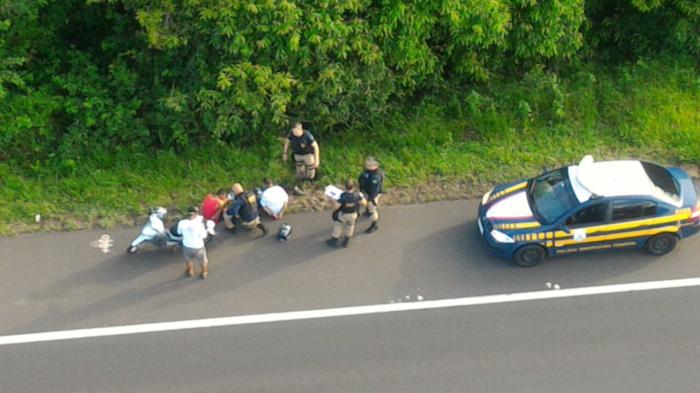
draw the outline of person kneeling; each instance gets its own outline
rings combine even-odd
[[[265,213],[275,220],[280,220],[282,217],[288,205],[289,197],[286,191],[280,186],[274,184],[270,179],[266,178],[262,180],[264,189],[260,191],[259,200],[259,204]]]
[[[237,183],[232,186],[233,198],[229,208],[224,213],[224,222],[226,227],[231,231],[235,230],[237,223],[249,230],[256,228],[262,231],[263,236],[267,234],[267,229],[261,222],[258,214],[256,197],[254,193],[250,192],[246,192],[240,184]]]

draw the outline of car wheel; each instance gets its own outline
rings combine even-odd
[[[513,259],[518,266],[529,267],[536,266],[545,259],[546,253],[545,249],[543,247],[536,245],[526,245],[517,250],[513,257]]]
[[[663,233],[654,236],[647,240],[646,245],[646,249],[648,253],[658,256],[666,254],[672,251],[675,247],[678,241],[678,239],[675,235],[667,233]]]

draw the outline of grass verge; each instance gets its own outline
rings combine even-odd
[[[700,163],[700,74],[691,63],[650,61],[609,70],[591,66],[580,66],[563,78],[538,68],[518,80],[498,81],[487,85],[426,99],[408,115],[395,114],[371,131],[321,138],[323,183],[338,183],[345,178],[358,176],[365,155],[373,155],[380,160],[387,174],[387,187],[398,191],[398,202],[434,200],[447,197],[476,195],[494,183],[536,174],[544,165],[551,168],[577,162],[584,154],[593,154],[596,159],[639,158],[657,162],[692,166]],[[265,175],[283,182],[292,182],[292,164],[281,162],[281,144],[244,151],[221,146],[213,146],[182,153],[167,151],[100,154],[52,166],[0,163],[0,236],[33,231],[131,225],[144,214],[147,207],[158,205],[181,209],[200,200],[206,193],[236,181],[248,186],[256,186]],[[298,203],[294,209],[309,209],[310,203]],[[40,225],[34,222],[37,213],[42,217]]]

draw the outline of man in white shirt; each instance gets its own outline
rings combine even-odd
[[[181,220],[178,224],[178,231],[182,236],[183,255],[186,261],[186,274],[190,277],[194,277],[194,262],[195,258],[200,264],[202,269],[201,277],[205,280],[208,276],[208,261],[204,242],[208,234],[203,219],[199,214],[199,209],[195,206],[188,208],[189,218]]]
[[[274,184],[270,179],[266,178],[263,181],[265,187],[260,198],[260,205],[267,214],[275,220],[281,219],[287,206],[289,199],[287,192],[280,186]]]

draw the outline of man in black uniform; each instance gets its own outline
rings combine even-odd
[[[365,164],[365,171],[360,175],[359,179],[360,191],[365,195],[368,202],[366,212],[371,218],[371,225],[366,229],[365,233],[372,233],[378,229],[378,221],[379,217],[378,210],[379,199],[383,191],[382,189],[384,178],[384,173],[379,167],[379,163],[372,157],[367,157]]]
[[[235,183],[232,187],[234,197],[229,207],[224,213],[224,223],[229,230],[235,230],[236,223],[240,223],[244,228],[251,230],[256,227],[262,231],[263,236],[267,234],[267,229],[261,222],[258,214],[256,197],[253,192],[246,192],[239,183]]]
[[[327,244],[334,247],[338,245],[339,238],[344,234],[345,238],[342,244],[343,247],[347,247],[351,238],[354,234],[355,224],[358,217],[358,213],[361,206],[366,206],[366,201],[361,193],[356,192],[354,183],[349,179],[345,186],[346,190],[340,196],[338,200],[334,202],[336,209],[333,213],[333,228],[331,238],[327,240]]]
[[[283,160],[286,161],[289,147],[291,145],[296,168],[296,172],[298,181],[294,188],[295,192],[302,195],[304,194],[299,184],[304,181],[311,181],[315,179],[317,170],[320,164],[320,149],[318,144],[314,137],[308,130],[304,130],[301,123],[297,122],[292,129],[285,142],[283,150]]]

